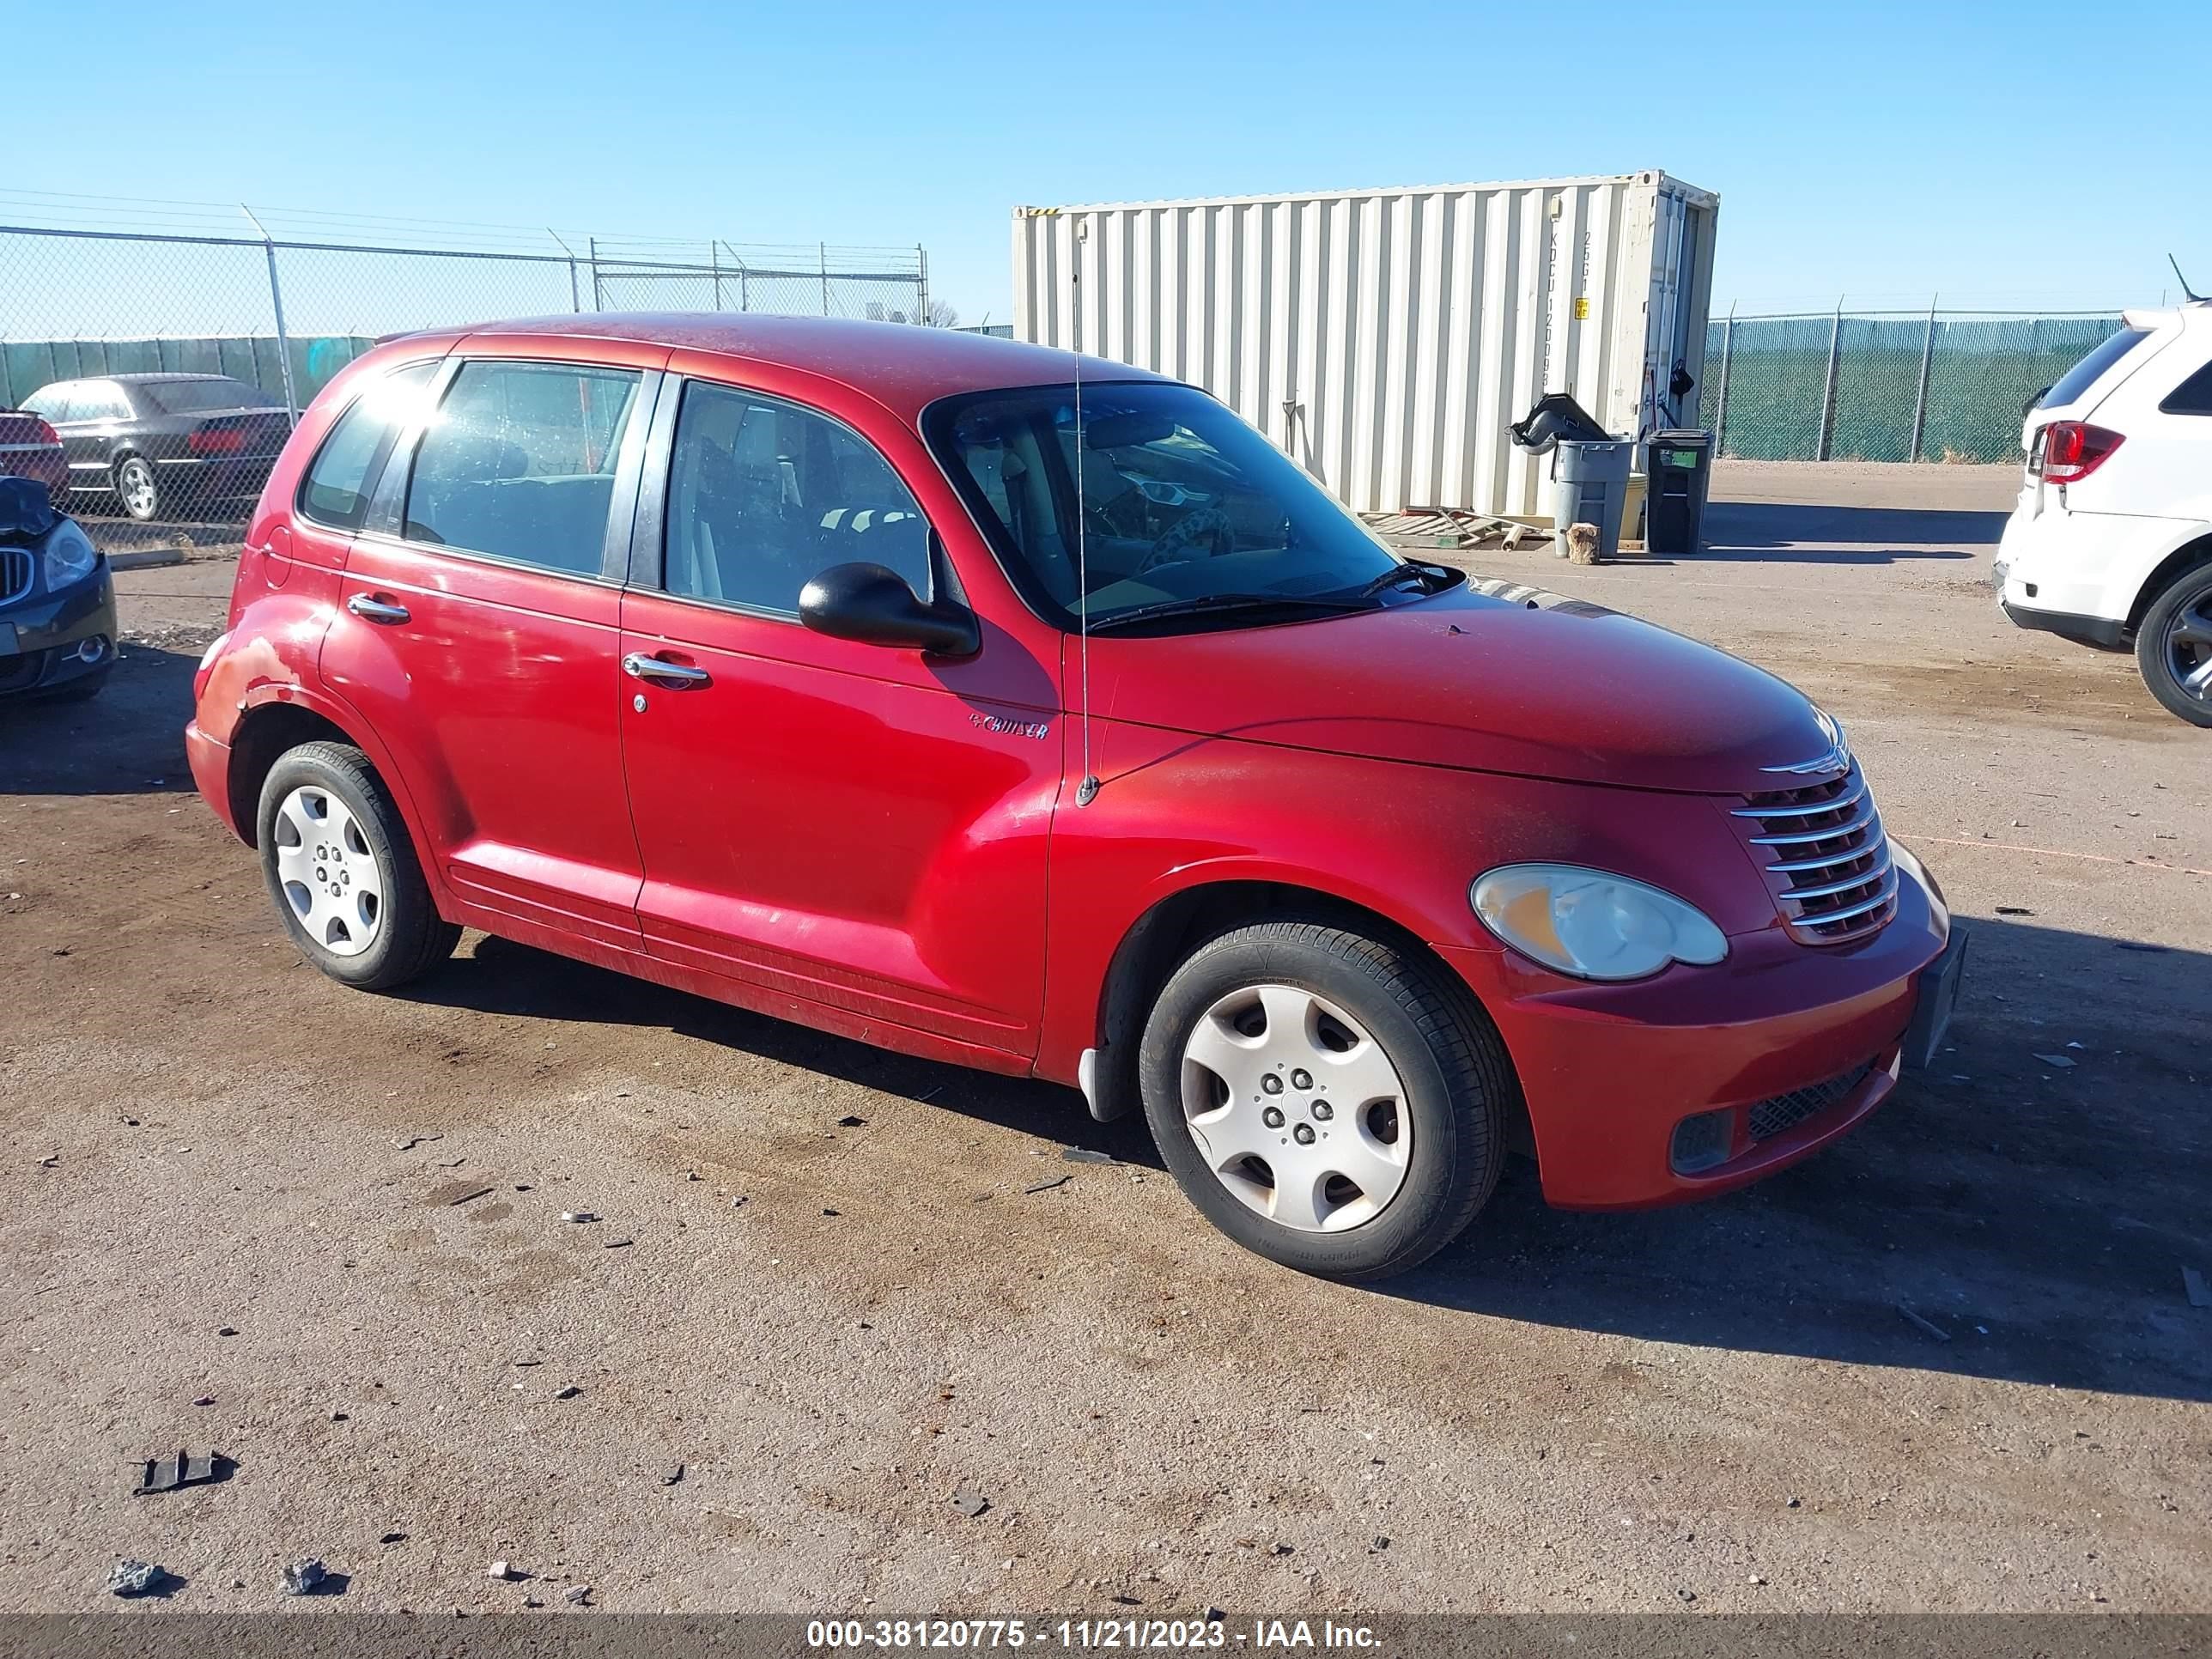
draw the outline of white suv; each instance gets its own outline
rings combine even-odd
[[[2026,483],[2002,536],[1995,568],[2003,611],[2016,623],[2107,649],[2133,647],[2145,682],[2160,702],[2187,721],[2212,727],[2212,301],[2195,301],[2177,309],[2125,313],[2124,326],[2087,356],[2027,410],[2022,441],[2027,453]]]

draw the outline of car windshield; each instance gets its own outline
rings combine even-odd
[[[258,387],[228,379],[140,382],[136,390],[161,412],[176,416],[208,411],[277,406],[276,398]]]
[[[1079,592],[1086,589],[1091,624],[1143,611],[1227,620],[1246,612],[1272,621],[1314,613],[1340,599],[1346,608],[1376,603],[1375,586],[1400,567],[1395,557],[1291,460],[1224,405],[1190,386],[1159,382],[1085,382],[1080,389],[1080,446],[1074,385],[979,393],[934,406],[924,423],[934,447],[1033,605],[1054,622],[1073,628]]]

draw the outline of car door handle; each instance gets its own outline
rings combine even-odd
[[[672,662],[634,652],[624,656],[621,662],[623,671],[633,678],[656,682],[677,688],[704,686],[710,682],[710,675],[707,670],[693,665]]]
[[[410,612],[404,606],[358,593],[348,599],[346,607],[351,613],[366,620],[382,624],[404,623],[410,619]]]

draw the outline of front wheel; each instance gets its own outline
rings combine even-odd
[[[2183,573],[2150,606],[2137,629],[2136,647],[2139,669],[2150,691],[2169,711],[2199,726],[2212,726],[2212,562]]]
[[[1493,1189],[1504,1157],[1504,1113],[1516,1085],[1501,1042],[1468,997],[1407,951],[1320,920],[1263,921],[1224,933],[1199,947],[1168,980],[1148,1017],[1139,1059],[1144,1106],[1158,1150],[1188,1197],[1224,1232],[1256,1253],[1301,1271],[1348,1281],[1382,1278],[1414,1267],[1462,1232]]]
[[[161,493],[152,464],[142,456],[131,456],[118,463],[113,473],[114,488],[124,511],[133,520],[142,522],[153,520],[161,508]]]
[[[386,787],[360,750],[343,744],[313,741],[289,750],[277,759],[264,781],[258,807],[258,844],[266,884],[289,933],[315,965],[335,980],[362,988],[384,991],[417,977],[453,952],[460,929],[439,917],[401,815]]]

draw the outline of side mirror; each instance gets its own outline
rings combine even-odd
[[[949,603],[927,604],[918,598],[902,578],[881,564],[849,562],[830,567],[806,583],[799,595],[799,615],[805,627],[827,635],[869,644],[913,648],[945,656],[972,656],[980,647],[980,629],[972,611]]]

